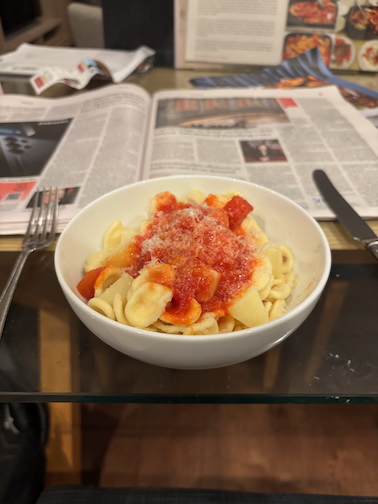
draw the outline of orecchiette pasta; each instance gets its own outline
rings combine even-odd
[[[158,193],[149,204],[147,219],[143,220],[138,228],[129,228],[118,220],[111,225],[105,235],[102,250],[93,252],[84,265],[84,275],[77,287],[80,294],[88,300],[88,305],[100,314],[125,325],[169,334],[196,335],[208,335],[236,331],[262,324],[285,314],[286,302],[296,282],[293,253],[286,245],[271,242],[250,213],[254,208],[236,191],[229,191],[226,195],[211,194],[206,196],[200,189],[189,189],[185,200],[179,200],[169,192]]]

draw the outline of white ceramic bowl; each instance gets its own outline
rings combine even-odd
[[[120,188],[98,199],[79,212],[69,223],[59,238],[55,255],[55,266],[58,279],[67,300],[78,317],[91,331],[105,342],[121,352],[145,362],[166,367],[188,369],[202,369],[226,366],[245,361],[268,350],[289,336],[308,316],[317,302],[329,276],[331,261],[329,245],[323,232],[315,220],[299,206],[283,196],[264,187],[234,179],[208,176],[172,176],[145,181]],[[153,196],[162,191],[169,191],[179,197],[183,197],[190,188],[199,188],[205,193],[225,193],[231,189],[237,189],[254,207],[253,216],[272,241],[280,242],[291,248],[295,256],[295,271],[299,280],[288,301],[288,311],[280,318],[254,328],[216,335],[190,336],[162,334],[126,326],[102,316],[88,307],[75,288],[82,275],[84,262],[91,253],[102,248],[102,242],[105,231],[115,219],[119,219],[126,225],[136,226],[145,217],[149,202]]]

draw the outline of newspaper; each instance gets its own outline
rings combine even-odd
[[[231,2],[223,0],[208,0],[204,2],[200,0],[188,0],[186,26],[186,60],[219,63],[231,63],[265,65],[276,64],[281,62],[286,21],[286,14],[289,0],[235,0]]]
[[[176,19],[175,30],[176,44],[180,54],[185,47],[184,58],[176,58],[176,68],[196,67],[196,62],[220,64],[274,65],[297,56],[314,47],[319,47],[324,62],[330,69],[371,72],[378,72],[378,30],[377,26],[378,4],[376,0],[237,0],[231,2],[226,0],[185,0],[175,0],[176,9],[180,11],[180,19]],[[186,27],[182,26],[186,19]]]
[[[316,47],[278,65],[266,67],[254,72],[236,73],[223,76],[210,76],[191,79],[190,83],[195,87],[200,89],[221,88],[260,87],[265,88],[288,89],[329,86],[331,84],[337,86],[344,99],[351,104],[365,117],[378,127],[378,92],[347,80],[335,75],[325,66],[319,50]]]
[[[212,64],[200,62],[192,62],[186,61],[186,47],[187,15],[187,4],[188,0],[174,0],[174,64],[175,68],[186,69],[184,68],[191,69],[196,68],[219,69],[223,68],[223,64]]]
[[[160,91],[152,97],[141,87],[131,84],[116,84],[70,97],[55,99],[10,95],[0,96],[0,210],[1,214],[0,231],[3,235],[25,232],[34,192],[40,187],[59,186],[60,230],[82,208],[98,197],[116,188],[144,179],[181,174],[206,174],[241,179],[263,185],[279,192],[295,201],[317,219],[334,219],[312,181],[312,170],[319,168],[324,169],[345,197],[364,218],[378,218],[378,189],[376,184],[378,173],[378,130],[352,106],[344,100],[335,86],[312,89],[281,90],[273,89],[252,89],[180,90]]]
[[[42,46],[24,43],[19,46],[17,50],[0,56],[0,73],[12,75],[30,76],[30,82],[34,92],[38,95],[53,85],[59,83],[65,84],[75,89],[83,89],[95,75],[118,84],[139,67],[145,65],[149,67],[155,51],[146,46],[142,46],[133,51],[69,48]]]

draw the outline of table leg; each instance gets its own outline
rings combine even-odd
[[[49,403],[50,428],[46,451],[47,462],[46,475],[46,484],[76,484],[81,483],[81,431],[80,404],[72,403],[57,403]],[[71,312],[65,307],[58,308],[55,304],[51,306],[46,305],[39,313],[40,323],[40,371],[41,391],[53,393],[58,392],[70,392],[72,388],[71,355],[72,351],[71,334]]]

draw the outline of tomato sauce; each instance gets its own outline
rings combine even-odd
[[[178,202],[174,196],[169,193],[163,193],[156,198],[156,210],[143,236],[139,235],[135,238],[138,250],[135,255],[135,262],[125,270],[135,278],[144,266],[155,263],[163,263],[171,265],[177,274],[167,282],[173,291],[173,300],[167,308],[167,312],[177,315],[186,311],[194,299],[201,304],[202,312],[216,312],[220,315],[225,314],[230,301],[250,285],[253,272],[258,260],[255,253],[255,247],[252,240],[241,233],[239,228],[237,234],[231,230],[227,209],[211,206],[206,202],[202,205],[194,205]],[[231,214],[232,226],[236,227],[235,214],[239,212],[239,223],[252,208],[247,201],[238,196],[241,201],[235,200]],[[236,213],[234,205],[244,209]]]

